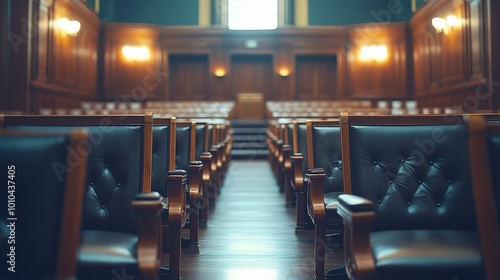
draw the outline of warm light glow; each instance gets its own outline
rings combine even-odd
[[[278,73],[280,76],[285,77],[289,76],[290,74],[290,70],[286,68],[281,68]]]
[[[452,27],[456,26],[457,24],[457,18],[455,16],[451,15],[446,18],[446,22],[447,26]]]
[[[145,46],[139,46],[141,47],[135,46],[124,46],[122,49],[122,53],[127,59],[132,60],[146,60],[150,57],[150,53],[148,48]]]
[[[225,69],[221,68],[217,68],[219,69],[216,69],[214,73],[216,77],[223,77],[227,74],[226,73]]]
[[[373,46],[363,46],[361,49],[360,57],[361,59],[366,61],[370,60],[375,61],[381,61],[387,59],[388,53],[387,47],[385,45],[381,45],[377,46],[375,45],[371,45]]]
[[[228,0],[228,28],[232,30],[265,30],[276,29],[278,26],[278,0]]]
[[[446,26],[446,20],[443,19],[438,17],[436,17],[432,19],[432,26],[435,28],[438,33],[442,32]]]
[[[433,18],[432,21],[432,25],[435,29],[437,33],[441,33],[442,32],[445,34],[447,34],[449,30],[456,26],[458,24],[458,20],[455,16],[451,15],[449,15],[445,19],[438,17]]]
[[[58,20],[58,23],[59,29],[67,35],[72,36],[76,36],[78,33],[81,27],[81,26],[80,22],[75,20],[71,21],[66,18],[62,18]]]

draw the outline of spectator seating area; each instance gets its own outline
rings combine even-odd
[[[463,112],[444,114],[444,110],[419,110],[414,114],[401,114],[391,109],[383,114],[379,107],[370,112],[366,103],[351,103],[346,112],[331,115],[322,107],[313,114],[292,113],[291,107],[306,109],[312,104],[308,102],[284,103],[285,107],[272,111],[279,101],[267,107],[269,116],[278,117],[270,119],[267,138],[270,164],[286,200],[296,207],[297,230],[315,229],[314,253],[310,257],[315,259],[315,279],[342,279],[337,276],[352,279],[471,279],[496,279],[499,268],[488,263],[500,249],[497,217],[493,215],[500,199],[495,192],[495,178],[490,165],[494,165],[495,137],[487,138],[487,132],[493,135],[493,126],[500,118],[495,112]],[[343,243],[346,262],[345,267],[325,268],[325,250],[332,246],[337,246],[344,232]],[[487,145],[471,140],[479,134]],[[482,124],[482,133],[477,133],[477,122]],[[470,118],[483,118],[472,125]],[[477,155],[477,149],[483,149],[481,157]],[[443,237],[448,240],[446,244],[441,244]],[[289,114],[281,118],[286,110]],[[489,206],[481,202],[486,199]],[[483,197],[489,192],[488,200]],[[483,181],[493,176],[488,182]]]
[[[457,110],[447,114],[445,108],[418,108],[416,101],[358,101],[275,101],[267,103],[268,128],[267,133],[268,161],[287,205],[296,207],[296,231],[314,230],[315,241],[309,258],[315,269],[314,279],[463,279],[498,279],[500,270],[497,264],[500,250],[499,201],[497,163],[500,115],[494,112],[465,112]],[[45,149],[46,141],[35,145],[37,139],[55,139],[64,143],[55,173],[65,180],[58,181],[37,175],[37,182],[44,180],[62,190],[79,175],[70,204],[60,196],[66,209],[81,206],[82,212],[63,210],[60,226],[50,229],[69,238],[64,245],[53,240],[45,241],[65,248],[44,271],[48,278],[68,275],[83,279],[112,279],[123,270],[139,279],[182,279],[181,258],[183,250],[192,249],[198,254],[203,248],[198,229],[209,220],[208,210],[215,205],[230,163],[233,138],[230,121],[234,113],[233,102],[158,102],[120,103],[86,102],[81,108],[41,110],[39,114],[0,114],[1,161],[23,151],[26,147],[26,134],[34,138],[33,148]],[[344,248],[345,266],[325,267],[325,251],[334,246]],[[54,168],[52,153],[40,153],[36,160]],[[81,221],[81,228],[63,229],[66,221]],[[168,266],[160,265],[163,255],[168,255]],[[74,258],[60,257],[73,251]],[[19,166],[32,163],[19,161]],[[61,266],[61,258],[69,262]]]

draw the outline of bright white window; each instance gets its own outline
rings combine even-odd
[[[228,6],[228,28],[232,30],[265,30],[276,29],[278,26],[278,0],[227,0]]]

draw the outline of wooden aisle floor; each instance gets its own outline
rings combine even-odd
[[[233,160],[230,164],[225,180],[214,209],[210,211],[207,227],[200,230],[200,249],[198,254],[191,249],[182,249],[181,276],[183,280],[296,280],[312,279],[314,272],[314,229],[295,230],[295,207],[287,205],[283,194],[279,192],[279,188],[271,170],[270,166],[266,160]],[[326,269],[343,264],[342,249],[327,249],[326,263]]]

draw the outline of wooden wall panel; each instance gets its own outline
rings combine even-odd
[[[158,34],[156,30],[151,28],[147,28],[125,29],[117,28],[112,24],[105,24],[105,57],[103,81],[104,89],[101,99],[106,100],[123,100],[139,102],[150,99],[164,99],[166,88],[166,82],[168,75],[167,71],[163,67],[161,49],[158,43]],[[144,59],[129,59],[124,56],[122,50],[124,46],[137,47],[146,47],[149,51],[149,56]]]
[[[349,98],[360,99],[404,99],[409,98],[407,60],[407,26],[403,23],[389,23],[383,26],[379,24],[368,24],[352,28],[349,48],[347,68],[347,90]],[[387,57],[379,61],[372,59],[366,59],[362,57],[362,48],[372,46],[385,46],[387,49]]]
[[[410,22],[413,37],[414,57],[413,55],[414,67],[415,95],[422,106],[429,106],[452,107],[458,105],[465,109],[475,107],[469,104],[471,100],[476,100],[480,107],[475,109],[486,109],[491,108],[491,102],[485,99],[484,95],[479,93],[488,79],[488,64],[487,60],[488,50],[488,35],[486,29],[488,20],[485,16],[487,1],[446,0],[444,1],[431,1],[418,11]],[[433,17],[445,18],[449,15],[454,15],[458,20],[458,25],[444,32],[438,33],[431,24]]]
[[[332,100],[337,99],[337,57],[334,55],[298,55],[296,58],[296,94],[295,99],[300,100]]]
[[[169,73],[170,87],[169,89],[171,100],[209,100],[210,98],[208,89],[209,89],[210,79],[208,63],[208,55],[169,55]]]
[[[273,59],[271,55],[257,55],[253,54],[251,55],[233,55],[231,58],[231,89],[225,97],[226,100],[236,100],[239,93],[262,93],[266,101],[272,99],[273,79]]]
[[[67,100],[66,106],[78,106],[80,101],[97,100],[98,56],[98,43],[100,23],[99,17],[81,1],[57,0],[46,0],[44,1],[34,1],[35,9],[33,17],[36,35],[33,39],[32,59],[33,63],[30,98],[30,106],[32,111],[37,112],[39,107],[46,103],[54,103],[54,100]],[[58,26],[58,21],[62,18],[79,21],[81,25],[80,30],[76,36],[71,36],[63,33]],[[63,107],[65,102],[60,101]]]

